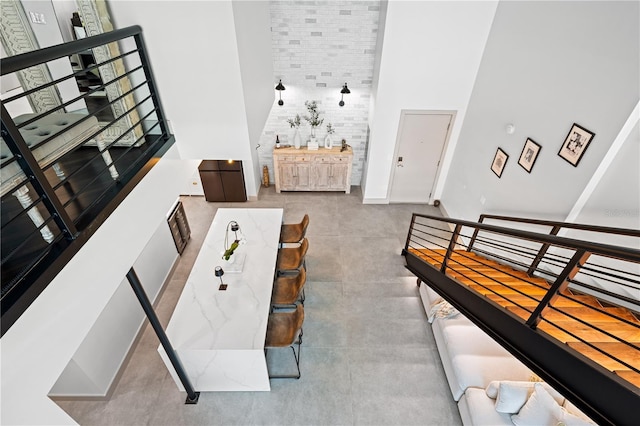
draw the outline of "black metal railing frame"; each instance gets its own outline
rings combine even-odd
[[[605,233],[619,234],[640,237],[640,232],[626,229],[601,227],[578,224],[564,224],[557,222],[522,219],[526,223],[547,225],[551,227],[551,235],[493,225],[418,214],[413,214],[403,253],[407,260],[407,268],[419,277],[431,283],[432,287],[490,335],[495,338],[512,353],[523,355],[520,359],[532,368],[538,366],[537,362],[521,351],[528,336],[530,349],[546,347],[550,350],[561,349],[557,356],[562,358],[561,363],[546,370],[541,370],[546,379],[571,395],[585,395],[571,389],[564,380],[557,381],[553,373],[560,374],[571,362],[566,356],[566,348],[545,339],[540,335],[534,334],[540,322],[545,319],[542,314],[547,309],[558,311],[581,322],[586,323],[554,306],[553,302],[559,297],[574,299],[561,293],[585,264],[591,255],[595,255],[640,264],[640,250],[557,236],[557,231],[563,227]],[[538,255],[541,250],[557,247],[573,252],[572,256],[558,258],[562,263],[562,270],[553,276],[550,288],[544,288],[545,294],[534,308],[525,308],[513,302],[517,306],[526,310],[530,317],[521,325],[532,332],[524,333],[506,325],[505,331],[495,328],[498,324],[507,324],[497,318],[505,315],[494,310],[486,311],[479,299],[469,297],[474,291],[463,286],[450,286],[445,283],[451,279],[444,275],[449,268],[456,269],[454,264],[464,265],[451,256],[455,248],[463,248],[462,252],[458,251],[459,256],[465,257],[464,252],[476,251],[474,247],[480,232],[524,240],[542,245],[540,249],[531,251],[530,259],[539,263]],[[427,256],[432,247],[436,247],[440,254],[433,259],[439,268],[423,266],[416,255],[410,255],[410,249],[421,250],[423,256]],[[577,404],[598,419],[610,419],[609,414],[604,414],[601,408],[595,408],[592,400],[585,405]],[[430,221],[446,224],[448,239],[421,229],[432,227]],[[606,382],[602,382],[603,389],[611,385],[612,395],[620,390],[620,380],[607,374]],[[523,263],[520,269],[532,277],[531,271],[537,269]],[[473,229],[473,235],[463,235],[464,228]],[[622,360],[617,360],[634,371],[639,371]],[[638,350],[637,344],[624,341],[631,347]],[[499,217],[515,222],[520,218]],[[427,219],[426,223],[417,222],[418,217]],[[603,309],[597,311],[610,316],[614,316]],[[440,242],[428,239],[427,235],[438,238]],[[604,335],[620,339],[603,330]],[[599,371],[594,377],[600,378],[604,371]],[[506,315],[522,323],[514,315]],[[626,319],[616,317],[625,323],[630,324]],[[623,390],[624,398],[631,396]],[[592,345],[588,345],[593,349],[603,351]],[[536,343],[530,343],[535,339],[542,339]],[[513,288],[518,294],[526,295]],[[573,380],[576,376],[568,374]],[[625,390],[629,385],[622,385]]]
[[[542,244],[542,250],[553,246],[571,250],[575,253],[563,266],[561,271],[557,274],[550,274],[556,279],[551,283],[551,287],[525,323],[530,327],[535,329],[542,319],[542,314],[546,309],[551,307],[552,303],[569,284],[587,262],[591,255],[598,255],[640,264],[640,250],[561,237],[554,235],[539,234],[533,232],[466,221],[418,214],[413,214],[409,232],[403,253],[407,253],[411,242],[411,237],[415,229],[416,218],[420,217],[432,220],[439,220],[454,227],[440,267],[440,272],[445,273],[455,247],[459,245],[463,227],[469,227],[475,230],[470,242],[466,246],[467,251],[472,251],[472,245],[477,238],[478,232],[484,231],[500,235],[514,237]],[[637,231],[615,228],[615,233],[635,236]],[[571,224],[576,228],[585,229],[591,227],[582,224]],[[592,227],[597,232],[606,232],[607,227]],[[532,276],[530,265],[527,271],[528,275]],[[555,223],[551,226],[555,228],[559,225]],[[538,256],[535,256],[534,262],[538,261]],[[533,224],[534,220],[525,219]]]
[[[111,164],[115,164],[129,152],[134,146],[158,127],[161,133],[154,132],[155,139],[147,149],[148,153],[141,161],[146,161],[147,156],[161,155],[174,140],[167,123],[140,26],[134,26],[2,59],[1,75],[5,75],[98,47],[128,39],[134,41],[135,47],[120,55],[23,92],[4,100],[1,106],[1,135],[14,157],[7,162],[15,161],[26,175],[26,181],[19,186],[31,184],[35,200],[8,223],[24,215],[31,209],[42,205],[49,216],[44,218],[44,223],[34,229],[20,246],[27,244],[43,228],[54,222],[58,231],[53,241],[21,274],[30,274],[35,270],[34,265],[51,252],[53,244],[64,243],[65,250],[74,245],[76,252],[97,228],[115,208],[132,188],[151,169],[148,165],[136,162],[120,172],[121,177],[126,175],[126,180],[116,182],[102,191],[88,207],[75,220],[71,218],[65,208],[73,199],[63,204],[54,191],[68,178],[88,166],[89,162],[75,170],[60,183],[52,185],[43,173],[54,164],[41,168],[28,145],[20,132],[20,128],[88,96],[137,72],[144,72],[144,82],[121,94],[117,99],[136,95],[135,91],[144,85],[148,86],[148,95],[119,116],[104,124],[86,140],[90,140],[146,102],[153,103],[145,111],[150,111],[125,130],[121,136],[110,142],[102,149],[97,149],[91,161],[110,148],[129,132],[143,124],[144,120],[155,114],[155,123],[146,129],[142,127],[142,135],[122,153],[112,159]],[[4,104],[75,77],[87,71],[124,58],[136,53],[140,64],[127,71],[75,98],[58,105],[20,125],[15,124]],[[5,299],[3,289],[2,312],[2,335],[20,314],[4,315],[15,302],[15,295]],[[106,205],[101,201],[107,193],[113,194],[113,185],[118,186],[120,193]],[[78,229],[78,220],[92,208],[94,212]],[[39,146],[59,136],[63,132],[56,132],[37,144]],[[97,174],[108,173],[108,163],[100,166]],[[64,266],[59,263],[53,275],[46,273],[49,280]],[[22,312],[35,297],[30,296]],[[112,99],[104,108],[108,108],[117,100]],[[71,258],[66,254],[59,260]],[[41,283],[38,287],[43,289],[47,285]],[[87,226],[87,220],[93,221],[91,226]],[[88,119],[94,112],[78,122]],[[3,265],[7,254],[3,252]],[[98,207],[104,211],[97,212]]]

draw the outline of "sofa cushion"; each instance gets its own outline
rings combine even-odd
[[[467,388],[464,394],[458,403],[458,409],[460,413],[462,421],[464,425],[490,425],[494,426],[505,425],[512,425],[510,414],[499,413],[494,410],[494,400],[487,397],[483,389],[477,388]]]
[[[535,383],[533,392],[525,404],[518,413],[511,416],[511,421],[517,426],[529,426],[556,425],[562,416],[562,408],[547,391],[543,385],[539,383]]]
[[[534,385],[538,382],[514,381],[500,381],[498,384],[498,389],[496,397],[495,407],[496,411],[503,413],[518,413],[527,401],[534,390]],[[540,383],[545,389],[554,399],[559,405],[563,404],[565,399],[562,395],[546,383]],[[491,384],[486,388],[488,389],[493,385]]]

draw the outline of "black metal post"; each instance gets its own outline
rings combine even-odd
[[[442,264],[440,270],[442,273],[446,272],[447,261],[450,257],[454,249],[457,242],[458,237],[460,233],[462,225],[458,224],[455,228],[453,233],[446,253],[443,259]]]
[[[159,92],[156,86],[150,61],[147,54],[147,50],[142,31],[134,36],[135,41],[139,51],[139,55],[153,101],[156,108],[156,112],[162,133],[167,140],[169,137],[170,133],[160,98]]]
[[[591,254],[590,252],[583,250],[577,250],[571,259],[539,303],[534,310],[529,318],[526,322],[528,326],[535,329],[541,320],[541,315],[550,303],[558,297],[558,294],[568,286],[570,280],[574,278],[579,271],[581,266],[585,264]]]
[[[479,228],[475,228],[474,232],[470,241],[468,245],[467,250],[469,252],[471,252],[473,244],[474,244],[477,238],[477,236],[479,232]],[[483,223],[485,216],[484,214],[481,214],[479,218],[478,223]]]
[[[530,276],[535,272],[539,264],[550,247],[550,243],[544,243],[534,259],[531,264],[526,273]],[[551,231],[550,230],[550,235],[557,235],[561,227],[557,225],[553,227]]]
[[[404,255],[406,254],[409,248],[410,241],[413,231],[416,217],[415,212],[413,215],[412,213],[412,218],[407,236],[405,246],[401,254]]]
[[[127,278],[143,309],[163,347],[182,383],[187,393],[187,398],[184,404],[197,404],[199,398],[200,392],[194,391],[189,379],[163,328],[144,289],[141,284],[133,268],[127,272]]]
[[[63,233],[66,239],[72,240],[77,237],[78,232],[73,221],[68,214],[58,198],[55,192],[49,183],[33,154],[15,125],[4,105],[1,105],[1,134],[6,144],[14,156],[16,160],[51,215],[56,224]]]

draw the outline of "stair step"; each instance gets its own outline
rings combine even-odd
[[[630,342],[640,343],[640,329],[634,326],[622,323],[602,322],[593,322],[585,324],[575,321],[556,321],[552,324],[544,320],[538,324],[538,328],[553,336],[563,342],[573,342],[581,340],[586,341],[605,341],[607,342],[619,340]],[[615,337],[610,337],[602,332],[605,331]],[[575,337],[561,330],[570,331]]]
[[[614,373],[631,383],[640,388],[640,373],[630,370],[615,370]]]
[[[603,306],[599,303],[598,299],[592,296],[584,295],[573,295],[572,298],[578,300],[579,300],[586,304],[597,307],[601,307]]]
[[[536,307],[540,302],[542,298],[538,295],[529,295],[532,297],[517,294],[515,295],[510,295],[506,298],[502,296],[494,294],[487,294],[486,297],[503,306],[515,306],[519,305],[523,307],[532,308]],[[585,306],[577,302],[564,297],[557,297],[551,305],[557,308],[574,307],[581,307]]]
[[[640,358],[637,356],[638,350],[623,343],[601,342],[590,343],[606,353],[604,354],[596,349],[591,347],[585,343],[577,342],[569,342],[568,345],[572,348],[586,356],[606,368],[612,371],[617,370],[624,370],[628,368],[615,359],[617,359],[625,362],[635,368],[640,368]]]
[[[547,309],[543,314],[543,318],[549,322],[564,321],[572,321],[571,316],[575,317],[587,322],[619,322],[619,317],[624,317],[624,319],[634,318],[627,310],[619,308],[612,308],[616,310],[608,313],[617,317],[611,316],[590,307],[583,307],[568,307],[562,308],[562,312],[552,309]],[[528,318],[532,313],[520,307],[512,306],[507,306],[506,308],[520,317]]]
[[[497,294],[512,295],[525,293],[525,294],[542,296],[546,294],[548,290],[539,288],[533,285],[520,285],[512,286],[511,288],[504,285],[492,283],[490,284],[481,284],[468,280],[458,280],[482,294]]]

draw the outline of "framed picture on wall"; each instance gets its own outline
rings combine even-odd
[[[491,170],[500,178],[501,176],[507,161],[509,157],[502,149],[498,148],[495,155],[491,166]]]
[[[530,174],[534,164],[541,149],[541,146],[528,137],[525,143],[520,157],[518,163],[521,166]]]
[[[595,134],[579,125],[574,123],[569,132],[558,154],[561,157],[571,164],[576,167],[584,154],[588,146]]]

